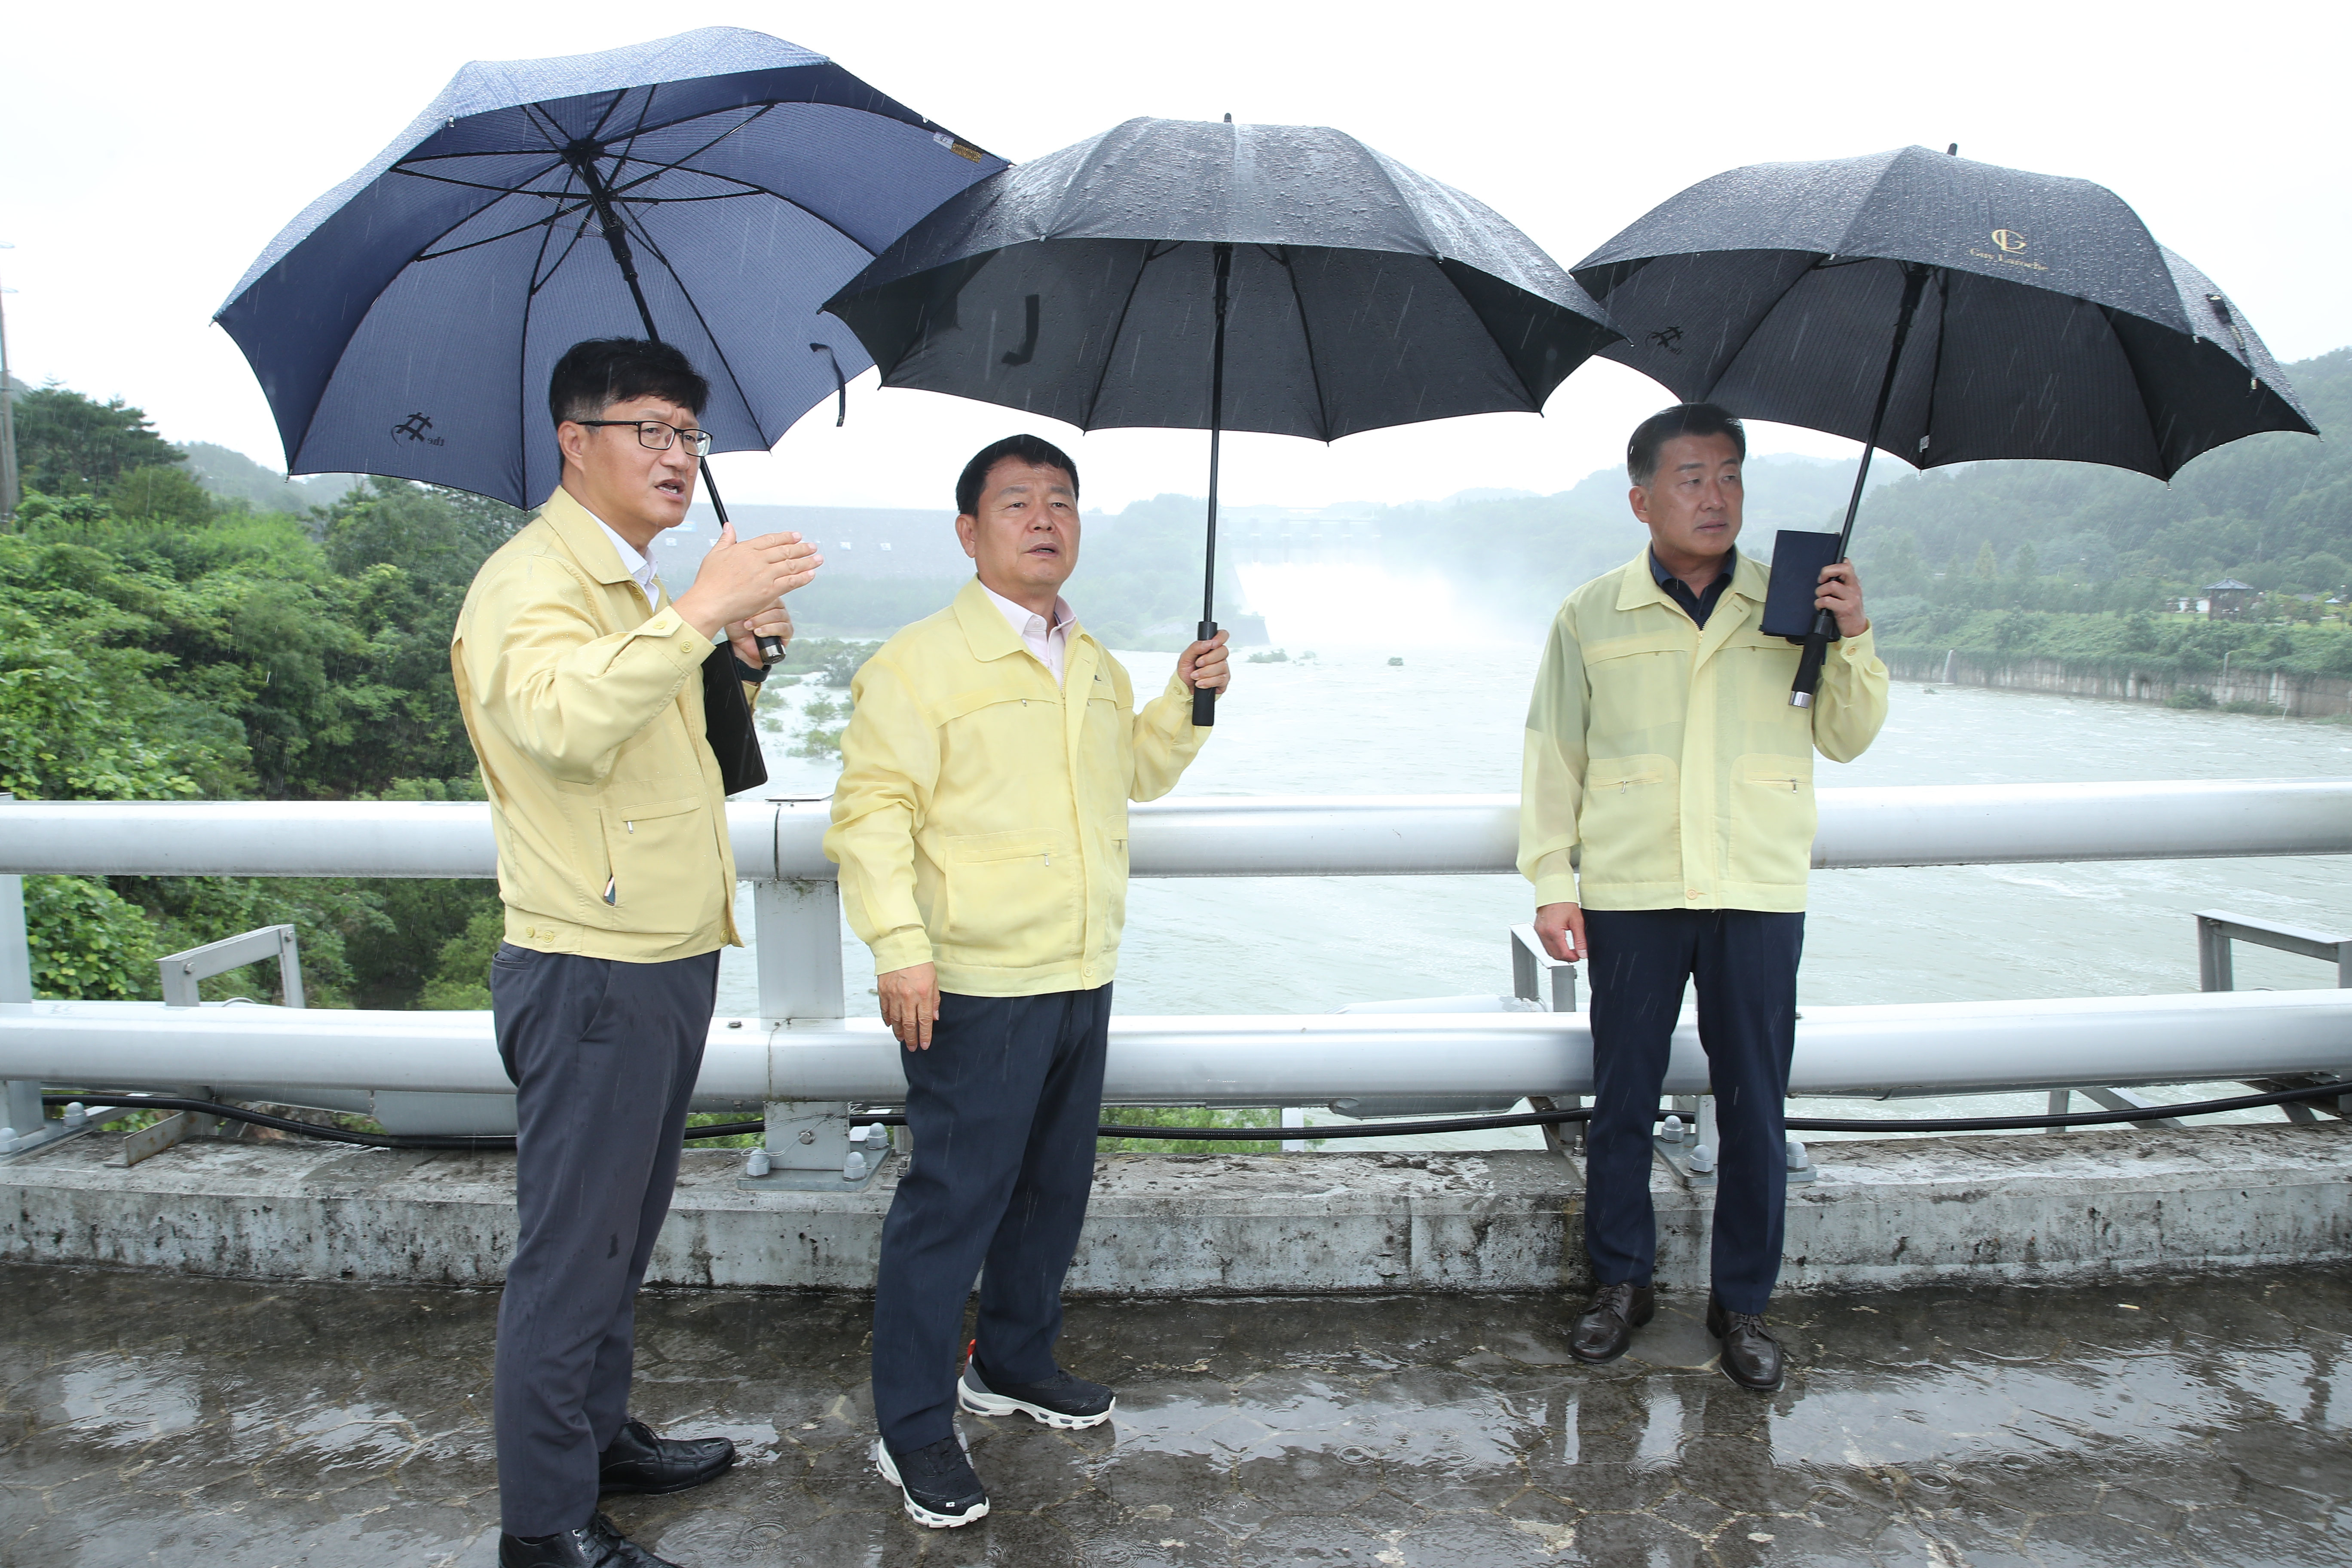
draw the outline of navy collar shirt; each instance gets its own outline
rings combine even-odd
[[[1704,628],[1712,612],[1735,576],[1736,553],[1727,551],[1725,568],[1703,594],[1695,595],[1685,583],[1666,571],[1658,562],[1654,552],[1647,555],[1654,579],[1662,590],[1689,615],[1699,627]]]

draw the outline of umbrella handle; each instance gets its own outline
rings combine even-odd
[[[1803,643],[1799,665],[1789,700],[1790,706],[1808,710],[1812,703],[1825,659],[1828,645],[1836,633],[1835,619],[1828,610],[1818,610],[1812,626]]]
[[[1215,721],[1214,704],[1217,695],[1215,689],[1195,688],[1192,692],[1192,722],[1195,728],[1213,727]],[[1198,625],[1198,640],[1205,641],[1214,637],[1219,629],[1215,622],[1204,620]]]

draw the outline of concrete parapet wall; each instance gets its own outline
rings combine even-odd
[[[2183,673],[2112,669],[2047,658],[2006,659],[1982,654],[1953,653],[1948,665],[1945,652],[1881,648],[1881,656],[1895,678],[1925,682],[2129,700],[2165,702],[2182,691],[2207,692],[2217,705],[2251,701],[2275,707],[2288,717],[2330,717],[2352,714],[2352,680],[2335,677],[2263,671]]]
[[[2047,1280],[2352,1258],[2352,1125],[2318,1123],[1825,1143],[1820,1181],[1790,1188],[1786,1288],[1890,1288],[1943,1279]],[[1576,1289],[1585,1284],[1579,1172],[1548,1153],[1106,1156],[1069,1289],[1080,1294],[1189,1296]],[[190,1142],[124,1170],[114,1138],[94,1135],[0,1167],[0,1258],[12,1262],[111,1265],[220,1276],[497,1285],[514,1242],[510,1156],[368,1151],[289,1143]],[[736,1186],[737,1154],[690,1151],[650,1277],[686,1286],[869,1289],[897,1163],[862,1192],[747,1192]],[[1658,1169],[1652,1184],[1661,1230],[1660,1283],[1704,1289],[1710,1198]]]

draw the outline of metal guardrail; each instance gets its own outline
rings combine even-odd
[[[508,1131],[511,1107],[485,1015],[173,1008],[137,1004],[31,1003],[16,874],[470,877],[496,870],[487,805],[458,804],[40,803],[0,803],[0,1068],[13,1114],[45,1078],[107,1088],[203,1081],[233,1097],[238,1085],[308,1093],[331,1109],[369,1109],[393,1131]],[[1948,1093],[2041,1087],[2116,1106],[2139,1102],[2118,1086],[2341,1071],[2352,1064],[2352,994],[2305,994],[1806,1009],[1791,1092],[1809,1094]],[[1113,1103],[1290,1105],[1511,1090],[1563,1100],[1590,1091],[1590,1039],[1575,1006],[1575,976],[1519,928],[1512,935],[1515,990],[1543,1014],[1359,1012],[1349,1016],[1115,1019],[1108,1096]],[[2352,852],[2352,781],[1824,789],[1813,863],[1836,868]],[[729,828],[741,874],[754,882],[761,1016],[714,1026],[698,1103],[710,1110],[769,1104],[771,1128],[838,1124],[850,1101],[894,1100],[904,1089],[895,1046],[874,1022],[845,1020],[838,891],[819,848],[829,803],[784,799],[729,805]],[[1507,874],[1517,848],[1515,796],[1194,798],[1133,808],[1130,864],[1139,876]],[[1704,1094],[1706,1062],[1688,1024],[1676,1033],[1666,1093]],[[2272,940],[2284,928],[2219,915],[2200,918],[2200,943],[2235,940]],[[266,959],[258,931],[165,963]],[[2291,952],[2326,944],[2345,971],[2347,941],[2293,931]],[[828,1134],[804,1158],[840,1165]]]
[[[1812,864],[1821,868],[2352,853],[2352,780],[1822,788]],[[476,803],[15,803],[0,805],[0,873],[490,878],[497,857],[487,805]],[[1130,872],[1140,877],[1511,874],[1517,851],[1517,796],[1500,795],[1192,797],[1138,805],[1130,810]],[[729,803],[729,830],[740,876],[750,880],[833,879],[835,869],[820,850],[830,803],[783,798]]]

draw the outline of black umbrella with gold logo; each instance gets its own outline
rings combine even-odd
[[[2268,350],[2227,297],[2197,268],[2158,243],[2123,199],[2097,184],[1999,167],[1916,146],[1853,159],[1747,166],[1702,181],[1653,210],[1571,269],[1628,339],[1601,353],[1654,377],[1685,401],[1714,401],[1744,416],[1802,426],[1864,441],[1863,459],[1833,559],[1843,558],[1873,451],[1881,448],[1921,468],[1993,458],[2053,458],[2112,465],[2167,479],[2199,453],[2255,432],[2317,431]],[[1823,612],[1807,640],[1791,703],[1808,706],[1833,624]]]

